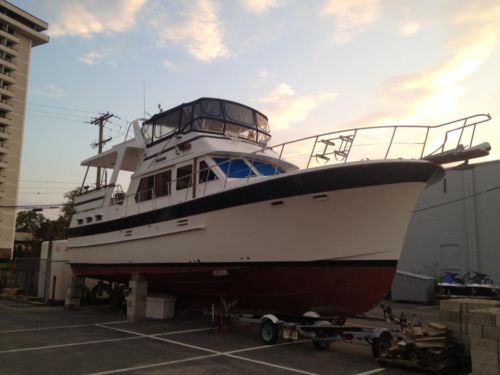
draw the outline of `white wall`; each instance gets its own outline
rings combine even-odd
[[[492,162],[482,163],[456,169],[447,170],[444,180],[428,188],[420,197],[410,223],[398,269],[405,271],[439,277],[446,270],[455,270],[461,274],[471,270],[487,273],[496,283],[500,285],[500,159]]]

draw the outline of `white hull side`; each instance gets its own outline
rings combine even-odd
[[[274,206],[268,201],[228,208],[174,220],[117,231],[69,239],[70,263],[103,264],[150,263],[175,263],[198,262],[204,263],[239,262],[319,261],[324,260],[398,260],[412,211],[420,194],[427,184],[423,182],[406,182],[391,184],[348,189],[277,199],[284,202],[284,206]],[[312,199],[327,193],[327,199]]]

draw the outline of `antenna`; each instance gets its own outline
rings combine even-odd
[[[146,104],[146,85],[144,80],[143,82],[143,112],[144,116],[142,117],[146,117],[146,108],[145,110]]]

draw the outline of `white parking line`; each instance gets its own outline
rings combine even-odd
[[[149,338],[170,343],[173,344],[211,353],[211,355],[191,357],[183,360],[163,362],[155,364],[145,365],[146,367],[141,366],[141,368],[149,368],[163,366],[168,364],[191,361],[212,357],[223,356],[246,361],[293,372],[308,375],[317,375],[314,373],[293,368],[262,361],[255,360],[233,354],[232,353],[248,351],[274,347],[284,345],[289,345],[296,342],[287,342],[275,345],[265,345],[232,351],[226,352],[222,352],[173,340],[161,338],[155,335],[148,335],[129,330],[111,327],[107,327],[104,325],[98,325],[101,327],[130,334],[134,334],[140,337]],[[135,367],[131,368],[118,369],[106,372],[96,373],[100,375],[131,371],[136,369]],[[307,341],[305,340],[301,340],[300,342]]]
[[[38,331],[49,330],[60,329],[75,328],[91,326],[98,324],[114,324],[125,323],[128,321],[111,321],[109,322],[101,322],[97,323],[81,324],[72,325],[56,326],[43,327],[35,328],[20,329],[6,330],[0,330],[0,333],[12,333],[23,332]]]
[[[0,307],[10,310],[17,311],[23,311],[22,309],[9,306],[8,305],[0,304]]]
[[[378,373],[386,370],[386,368],[378,368],[376,369],[360,373],[354,374],[357,375],[366,375]]]
[[[162,366],[186,362],[208,358],[219,356],[219,354],[209,354],[207,355],[187,358],[185,359],[175,360],[152,364],[132,367],[113,370],[101,372],[91,373],[86,375],[104,375],[113,374],[131,371],[157,367]]]
[[[0,351],[0,354],[11,353],[40,350],[58,348],[69,347],[83,345],[88,345],[95,344],[112,342],[139,339],[144,338],[140,336],[134,336],[132,337],[110,339],[90,341],[81,342],[64,344],[60,344],[44,346],[23,348]]]

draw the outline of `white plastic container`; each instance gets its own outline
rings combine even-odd
[[[153,295],[153,296],[147,296],[146,315],[147,318],[162,319],[172,319],[174,316],[175,308],[175,304],[176,298],[171,295]]]

